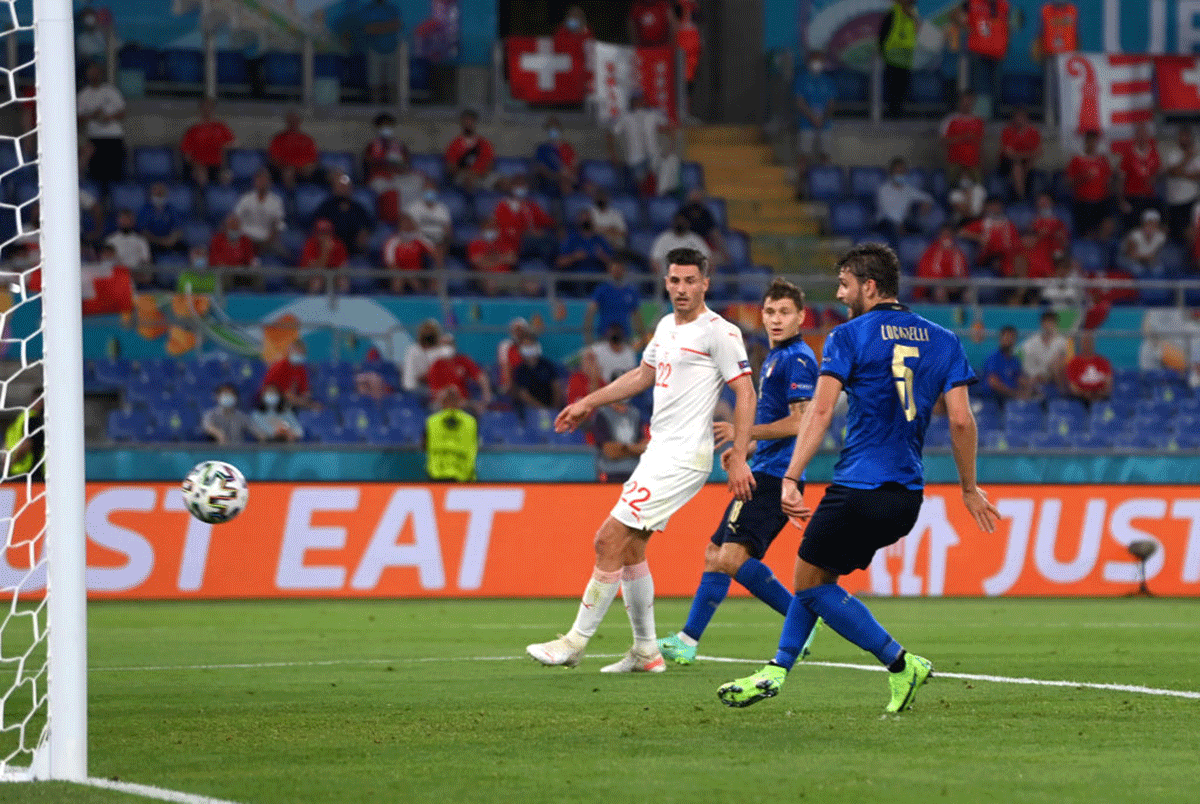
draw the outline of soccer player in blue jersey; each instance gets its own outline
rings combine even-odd
[[[793,597],[761,560],[769,546],[789,520],[780,507],[781,479],[786,471],[803,411],[816,386],[818,362],[811,348],[799,337],[804,307],[804,291],[785,279],[775,279],[766,292],[761,315],[771,348],[762,365],[756,417],[751,432],[753,457],[749,464],[756,482],[750,501],[732,500],[706,548],[704,570],[683,630],[657,641],[664,659],[685,665],[695,662],[699,640],[729,590],[732,578],[781,615],[786,615]],[[733,440],[733,425],[720,421],[713,426],[718,447]],[[729,450],[721,456],[723,465],[730,457]]]
[[[795,594],[788,611],[775,658],[756,674],[721,685],[717,694],[726,705],[742,707],[778,694],[818,616],[837,633],[875,656],[888,668],[891,697],[885,711],[898,712],[911,707],[918,689],[933,673],[929,660],[906,652],[860,601],[837,584],[840,576],[869,566],[876,551],[898,541],[915,525],[923,497],[922,444],[932,409],[944,397],[964,504],[982,531],[992,533],[999,513],[976,483],[977,432],[967,388],[976,379],[956,335],[898,305],[899,262],[888,246],[867,242],[853,248],[840,260],[837,298],[848,307],[851,319],[833,330],[825,341],[821,369],[813,399],[801,422],[792,459],[783,480],[781,506],[785,514],[808,522],[799,550],[793,578]],[[816,452],[831,421],[834,404],[844,387],[849,400],[846,436],[831,484],[814,512],[803,503],[798,478]]]

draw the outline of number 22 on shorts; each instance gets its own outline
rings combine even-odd
[[[620,499],[632,510],[639,513],[641,512],[641,505],[648,501],[651,495],[651,491],[646,487],[637,485],[636,481],[630,480],[625,483],[623,487],[623,493]]]

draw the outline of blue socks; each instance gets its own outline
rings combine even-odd
[[[870,612],[860,601],[836,584],[825,584],[796,594],[786,619],[775,662],[790,669],[818,615],[835,631],[844,638],[873,655],[886,666],[893,665],[902,653],[902,647],[887,633]]]
[[[704,572],[692,602],[686,623],[682,630],[684,634],[698,641],[707,627],[717,608],[727,595],[731,580],[729,576],[719,572]]]
[[[774,577],[772,570],[760,561],[751,557],[746,560],[733,577],[750,592],[780,614],[787,616],[793,595]]]

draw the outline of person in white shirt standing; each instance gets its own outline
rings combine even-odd
[[[755,483],[745,459],[757,400],[740,329],[708,309],[703,301],[709,285],[708,259],[692,248],[670,251],[665,283],[674,310],[660,321],[638,367],[563,409],[554,422],[559,433],[577,428],[599,406],[631,397],[653,386],[653,414],[650,426],[650,442],[615,505],[595,536],[596,564],[582,597],[575,622],[567,634],[552,641],[527,645],[526,653],[543,665],[578,666],[590,639],[621,589],[630,620],[635,644],[621,660],[600,669],[607,673],[663,672],[666,666],[657,645],[653,611],[653,583],[645,555],[651,533],[665,528],[670,517],[700,490],[712,469],[714,446],[712,420],[722,383],[728,383],[735,393],[734,445],[727,468],[731,493],[739,500],[749,500]]]
[[[612,161],[619,163],[616,147],[616,137],[622,137],[625,161],[640,188],[649,176],[656,175],[663,159],[658,135],[670,133],[671,124],[663,111],[649,105],[642,94],[635,90],[630,99],[630,108],[619,115],[613,123],[607,137]]]
[[[87,83],[77,96],[77,119],[91,145],[91,153],[87,168],[88,177],[99,185],[102,193],[106,194],[110,185],[124,180],[127,153],[124,138],[123,121],[126,109],[125,99],[114,85],[106,81],[103,68],[100,64],[92,63],[86,70]]]
[[[269,253],[286,259],[289,255],[280,238],[281,234],[285,227],[285,209],[281,196],[273,190],[270,172],[265,168],[261,168],[254,176],[252,189],[241,196],[233,209],[233,214],[240,219],[242,231],[254,244],[259,256]]]
[[[1186,125],[1181,125],[1178,131],[1176,143],[1168,148],[1163,159],[1163,171],[1165,175],[1166,228],[1169,238],[1184,244],[1188,228],[1192,221],[1193,208],[1200,193],[1200,150],[1196,146],[1192,129]]]

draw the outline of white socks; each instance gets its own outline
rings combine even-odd
[[[634,637],[634,648],[639,654],[652,655],[657,652],[656,632],[653,607],[654,591],[653,579],[647,562],[643,561],[638,564],[624,567],[621,576],[621,588]]]
[[[594,634],[613,601],[621,584],[621,571],[607,572],[594,568],[592,577],[586,586],[574,624],[566,636],[569,641],[579,646],[585,645]]]

